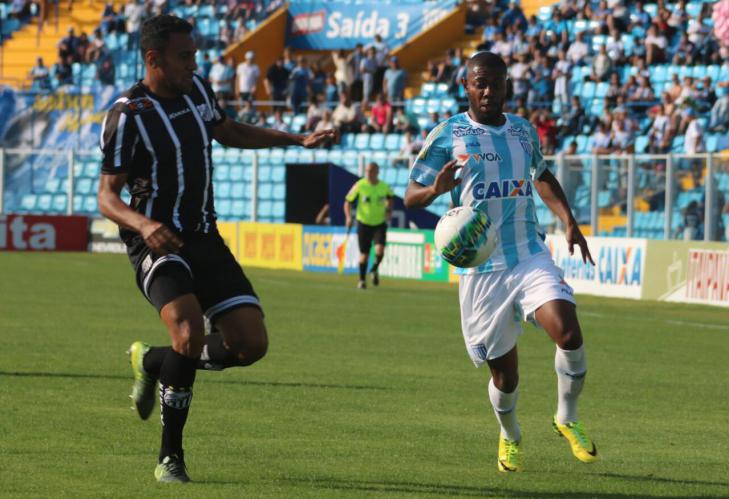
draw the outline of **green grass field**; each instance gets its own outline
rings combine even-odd
[[[729,401],[726,388],[729,377],[729,322],[725,309],[578,297],[590,368],[580,414],[603,455],[603,462],[587,466],[572,458],[566,442],[553,434],[550,426],[556,395],[552,344],[544,333],[528,325],[520,343],[521,378],[519,408],[526,452],[524,473],[504,475],[496,471],[497,428],[487,397],[487,372],[474,369],[466,354],[459,326],[456,287],[385,279],[381,288],[358,292],[352,277],[252,269],[247,270],[265,306],[270,336],[270,354],[255,367],[198,373],[187,431],[186,452],[192,485],[157,485],[152,475],[159,443],[159,418],[143,422],[129,409],[130,372],[124,352],[133,339],[165,344],[168,339],[155,314],[136,289],[126,257],[113,255],[1,253],[0,258],[0,496],[5,497],[388,497],[637,497],[729,497]]]

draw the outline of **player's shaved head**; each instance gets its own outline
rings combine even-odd
[[[469,115],[477,122],[489,125],[499,125],[504,122],[503,110],[507,97],[508,80],[506,63],[499,55],[486,51],[476,53],[467,60],[467,75],[461,80],[469,100]]]
[[[500,56],[494,53],[486,51],[479,51],[472,55],[467,61],[467,69],[469,74],[473,72],[476,68],[481,68],[495,71],[506,76],[507,70],[505,62]]]

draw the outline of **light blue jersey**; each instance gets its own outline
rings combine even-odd
[[[543,241],[543,232],[538,223],[533,196],[533,179],[538,179],[546,168],[540,149],[536,131],[528,121],[515,115],[505,114],[506,122],[501,127],[487,126],[473,121],[467,113],[461,113],[439,124],[428,136],[422,149],[411,170],[410,179],[422,185],[432,185],[437,174],[448,161],[455,158],[462,166],[460,176],[463,182],[451,192],[454,206],[470,206],[486,212],[498,229],[500,242],[489,260],[479,267],[470,269],[459,269],[458,273],[465,274],[499,271],[513,268],[521,262],[535,255],[548,251]]]

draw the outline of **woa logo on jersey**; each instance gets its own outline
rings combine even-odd
[[[532,184],[530,180],[522,179],[510,179],[490,182],[479,182],[475,184],[472,190],[474,200],[487,200],[495,198],[503,198],[524,197],[532,195]]]

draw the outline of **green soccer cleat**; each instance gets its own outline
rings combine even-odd
[[[130,396],[139,415],[142,420],[147,420],[154,406],[156,387],[156,380],[145,371],[143,367],[143,358],[150,349],[149,345],[140,341],[137,341],[132,344],[127,352],[129,356],[134,378],[134,382]]]
[[[501,472],[519,472],[523,470],[521,447],[520,442],[506,439],[502,434],[499,438],[498,461],[498,470]]]
[[[163,483],[186,483],[191,481],[187,473],[184,459],[175,455],[171,455],[166,457],[156,466],[154,474],[157,481]]]
[[[553,418],[552,424],[555,432],[559,435],[567,439],[571,447],[573,455],[579,460],[584,463],[593,463],[600,460],[596,447],[590,438],[586,434],[582,423],[578,421],[561,424],[557,422],[556,418]]]

